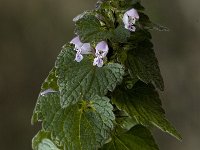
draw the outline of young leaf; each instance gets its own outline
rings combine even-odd
[[[64,109],[60,107],[60,97],[58,93],[50,93],[39,97],[38,105],[37,105],[35,113],[39,116],[38,119],[43,121],[43,126],[44,130],[52,133],[53,140],[58,140],[65,149],[74,150],[93,150],[98,148],[104,144],[106,140],[108,140],[110,133],[113,128],[113,121],[115,118],[113,112],[112,113],[113,107],[109,102],[109,98],[96,96],[91,99],[91,101],[83,101],[80,103],[71,106]]]
[[[143,125],[150,124],[154,125],[163,131],[168,133],[180,140],[181,138],[180,134],[176,131],[176,130],[168,121],[165,117],[165,114],[163,109],[162,108],[161,102],[158,93],[156,92],[154,87],[150,85],[147,85],[141,82],[137,82],[132,89],[125,89],[121,87],[121,88],[116,89],[115,93],[112,95],[114,96],[113,103],[117,105],[119,109],[125,110],[127,113],[139,123]]]
[[[92,61],[90,57],[91,56],[85,56],[83,60],[80,64],[74,61],[75,53],[72,46],[66,46],[62,51],[58,57],[56,64],[57,73],[58,79],[58,83],[61,94],[61,105],[62,107],[66,107],[77,102],[81,99],[89,99],[94,95],[104,96],[108,91],[113,91],[118,83],[120,83],[122,80],[124,72],[123,68],[120,64],[112,63],[106,64],[104,67],[100,68],[97,67],[92,65]]]
[[[37,135],[33,138],[32,142],[32,146],[33,150],[60,150],[50,139],[51,137],[49,132],[41,131],[39,131]]]
[[[110,37],[110,32],[106,28],[101,26],[100,21],[93,15],[85,15],[77,21],[76,20],[76,24],[75,33],[80,36],[82,42],[87,42],[96,41],[96,42],[100,41],[105,40]]]
[[[151,134],[149,130],[144,127],[140,125],[136,125],[128,131],[124,133],[120,134],[114,134],[112,137],[112,141],[104,146],[101,150],[158,150],[158,147],[155,142],[152,135]]]

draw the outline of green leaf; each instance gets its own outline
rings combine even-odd
[[[45,79],[44,83],[43,83],[41,88],[43,92],[44,91],[50,89],[57,91],[58,91],[59,87],[58,89],[57,80],[57,78],[55,74],[55,68],[53,68],[50,72],[47,78]]]
[[[33,138],[32,142],[32,146],[33,150],[60,150],[50,139],[51,137],[49,132],[41,131],[39,131],[37,135]]]
[[[45,91],[47,90],[51,91],[55,91],[55,92],[59,90],[59,88],[57,84],[57,78],[55,72],[56,71],[55,66],[50,72],[48,76],[43,83],[41,87],[41,92],[40,94]],[[35,115],[34,111],[35,113],[35,108],[31,119],[31,124],[33,124],[37,122],[38,118],[38,117],[39,116]]]
[[[84,11],[84,12],[76,16],[73,20],[75,22],[76,22],[84,17],[84,16],[89,15],[95,15],[95,12],[93,11]]]
[[[113,103],[116,104],[119,109],[124,110],[133,118],[139,123],[143,125],[147,125],[150,124],[154,125],[163,131],[168,133],[180,140],[181,138],[180,134],[176,131],[176,130],[168,121],[165,117],[165,113],[162,107],[161,101],[157,92],[156,92],[154,87],[150,85],[147,85],[141,82],[137,82],[132,89],[125,89],[121,87],[121,88],[116,89],[116,90],[113,95],[114,95]]]
[[[61,105],[62,107],[66,107],[77,102],[81,99],[90,99],[93,95],[97,95],[102,96],[106,95],[108,91],[112,91],[115,89],[116,85],[122,81],[123,77],[124,71],[123,67],[119,64],[113,63],[106,64],[104,67],[100,68],[97,67],[92,65],[94,59],[91,55],[87,56],[85,55],[83,60],[79,63],[75,61],[74,62],[75,52],[71,46],[66,46],[62,51],[58,57],[56,64],[57,73],[58,79],[58,83],[61,94]]]
[[[90,42],[94,41],[98,42],[102,40],[105,40],[110,37],[110,33],[109,30],[106,29],[106,27],[103,27],[98,19],[93,15],[83,15],[77,22],[76,20],[76,24],[75,33],[80,36],[82,42]]]
[[[136,120],[135,119],[130,117],[128,113],[122,110],[120,110],[115,106],[114,110],[115,118],[116,125],[124,130],[128,131],[129,130],[134,126],[138,124]]]
[[[43,129],[52,133],[53,140],[58,140],[61,144],[61,145],[65,146],[65,149],[74,150],[93,150],[98,148],[104,144],[108,139],[113,128],[113,122],[115,117],[112,111],[113,109],[112,105],[109,102],[109,98],[96,96],[89,101],[83,101],[80,103],[71,106],[64,109],[60,107],[60,97],[58,93],[50,93],[39,97],[38,105],[37,105],[35,113],[39,116],[38,119],[43,121]]]
[[[139,26],[144,29],[152,30],[163,31],[169,31],[169,29],[168,28],[154,23],[150,21],[149,17],[145,14],[141,12],[139,13],[140,17],[139,22]]]
[[[131,37],[130,36],[130,31],[126,29],[125,29],[123,25],[121,25],[117,27],[114,31],[111,37],[111,40],[114,42],[118,42],[123,43],[127,41],[127,38]]]
[[[169,29],[168,28],[161,25],[156,24],[151,22],[152,23],[147,24],[145,28],[151,30],[164,31],[169,31]]]
[[[113,135],[112,140],[111,142],[105,145],[102,149],[103,150],[157,150],[159,149],[154,140],[152,135],[151,134],[149,130],[144,127],[140,125],[136,125],[128,131],[124,133],[115,135]]]
[[[153,44],[150,42],[148,33],[140,31],[143,32],[140,34],[136,33],[141,36],[143,35],[144,36],[138,39],[137,40],[137,36],[133,37],[132,38],[132,42],[133,42],[137,43],[129,47],[128,55],[127,59],[127,63],[128,67],[130,70],[131,76],[136,76],[142,81],[146,83],[151,83],[151,82],[155,84],[157,88],[158,88],[163,91],[164,89],[164,82],[162,77],[160,71],[157,58],[156,59],[155,54],[153,48],[152,50]]]

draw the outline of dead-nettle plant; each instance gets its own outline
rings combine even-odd
[[[33,139],[32,146],[34,150],[132,150],[159,150],[151,133],[152,127],[154,126],[165,132],[170,134],[180,140],[181,136],[166,118],[157,89],[164,91],[164,85],[151,40],[150,30],[156,30],[163,31],[167,30],[166,28],[155,24],[150,21],[148,16],[144,13],[144,9],[139,0],[102,0],[97,2],[95,10],[86,11],[74,18],[75,26],[75,37],[63,47],[57,58],[55,65],[42,85],[36,106],[33,113],[32,123],[42,122],[42,128]]]

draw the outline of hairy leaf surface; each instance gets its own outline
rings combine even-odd
[[[109,98],[96,96],[90,101],[83,101],[80,103],[76,104],[64,109],[60,105],[60,97],[58,93],[50,93],[39,97],[38,103],[36,107],[35,112],[38,116],[38,120],[43,120],[43,129],[52,133],[52,137],[57,140],[68,150],[93,150],[98,148],[103,145],[105,141],[109,138],[111,130],[113,129],[113,121],[115,118],[113,112],[112,113],[113,107],[109,102]]]
[[[97,67],[92,65],[93,62],[92,62],[94,58],[86,55],[81,63],[78,63],[74,61],[75,53],[72,46],[66,46],[62,51],[58,57],[56,64],[58,80],[58,83],[61,94],[61,105],[62,107],[66,107],[77,102],[81,99],[89,99],[94,95],[104,96],[108,91],[113,91],[115,88],[117,84],[121,82],[123,77],[124,71],[123,67],[119,64],[113,63],[106,64],[104,67],[100,68]]]

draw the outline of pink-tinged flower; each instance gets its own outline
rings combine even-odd
[[[80,40],[79,36],[78,36],[73,39],[71,40],[73,41],[69,42],[75,45],[75,49],[73,49],[77,51],[75,59],[75,61],[79,62],[83,59],[83,55],[81,54],[91,54],[92,53],[92,49],[91,48],[90,43],[82,43]]]
[[[139,19],[139,15],[137,11],[138,10],[136,10],[133,8],[129,10],[124,14],[123,19],[124,24],[126,29],[127,29],[134,32],[136,30],[135,26],[134,26],[136,21]]]
[[[103,59],[99,57],[96,57],[94,60],[93,64],[94,66],[97,65],[98,67],[102,67],[103,65]]]
[[[103,65],[103,58],[106,57],[107,54],[109,49],[108,46],[108,44],[104,41],[102,41],[98,43],[95,49],[96,49],[96,53],[95,54],[96,58],[95,58],[93,63],[94,67],[96,64],[98,67],[102,67]]]

